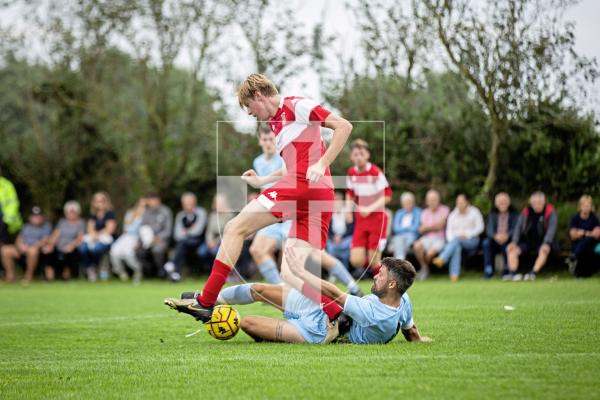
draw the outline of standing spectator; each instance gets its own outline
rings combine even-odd
[[[216,194],[213,200],[212,207],[212,211],[209,215],[205,238],[205,243],[202,243],[198,250],[198,255],[206,261],[210,265],[212,265],[220,244],[223,231],[226,223],[234,217],[233,213],[229,211],[229,206],[226,198],[221,194]]]
[[[517,224],[513,233],[512,240],[507,249],[509,273],[503,277],[506,280],[520,280],[524,277],[516,273],[519,266],[519,257],[524,254],[528,255],[532,255],[536,257],[535,262],[531,271],[525,275],[524,280],[535,280],[537,275],[546,263],[549,255],[555,246],[554,241],[557,228],[557,216],[553,206],[550,204],[546,204],[545,194],[539,190],[531,195],[528,207],[524,208],[518,219]]]
[[[4,245],[1,250],[2,260],[5,271],[5,282],[13,282],[15,278],[15,265],[18,260],[24,260],[26,264],[26,268],[23,283],[28,284],[32,281],[35,270],[40,262],[45,265],[48,260],[42,249],[47,243],[52,231],[52,227],[45,219],[40,208],[36,206],[32,208],[28,223],[23,228],[19,234],[14,245]]]
[[[134,283],[140,283],[142,276],[142,265],[136,254],[136,250],[139,246],[139,231],[142,223],[142,219],[145,209],[145,199],[141,198],[137,202],[134,207],[126,212],[124,220],[123,232],[119,238],[111,245],[110,255],[113,271],[122,281],[126,281],[130,278],[126,271],[125,266],[129,266],[133,271],[133,279]]]
[[[102,257],[107,254],[114,239],[113,236],[117,226],[116,220],[109,195],[105,192],[98,192],[93,195],[91,204],[90,215],[87,223],[86,234],[82,242],[79,247],[79,251],[82,263],[85,269],[88,280],[94,283],[97,279],[98,275],[97,269],[100,264]],[[109,271],[104,269],[100,273],[100,279],[104,281],[109,278]]]
[[[79,258],[78,247],[81,243],[83,239],[86,227],[84,221],[81,217],[81,209],[80,204],[76,201],[67,201],[64,206],[64,218],[60,219],[45,249],[48,254],[53,253],[54,257],[54,266],[45,266],[45,276],[47,281],[54,281],[56,271],[60,271],[63,280],[69,280],[72,275],[72,268],[79,266]]]
[[[176,243],[175,248],[175,254],[173,260],[166,263],[164,269],[169,274],[172,281],[177,283],[181,278],[181,268],[188,254],[196,251],[202,242],[202,235],[206,227],[207,217],[205,209],[197,206],[197,198],[193,193],[187,192],[181,196],[181,203],[183,210],[176,215],[175,221],[174,238]]]
[[[17,194],[13,184],[9,180],[2,176],[2,171],[0,168],[0,245],[8,241],[8,235],[17,233],[22,225],[22,220],[19,211],[19,202]]]
[[[160,277],[164,277],[164,271],[163,267],[166,260],[166,255],[171,237],[173,221],[172,212],[167,206],[163,205],[160,196],[152,192],[145,197],[146,207],[142,219],[140,230],[140,235],[141,245],[138,249],[137,255],[142,262],[145,275],[151,276],[156,274]]]
[[[502,192],[495,195],[495,206],[488,218],[486,230],[486,237],[483,242],[484,264],[484,276],[487,280],[493,276],[494,268],[494,260],[497,254],[502,254],[504,260],[503,275],[507,273],[506,249],[513,233],[518,218],[518,214],[511,206],[511,200],[509,194]]]
[[[569,267],[569,271],[576,276],[581,277],[591,276],[597,268],[598,256],[594,254],[594,249],[598,244],[600,240],[600,222],[594,212],[592,196],[584,195],[580,199],[578,205],[578,213],[572,217],[569,228],[569,235],[572,242],[572,251],[570,256],[567,260]]]
[[[457,196],[455,204],[455,209],[449,214],[446,230],[446,238],[447,242],[439,256],[433,260],[434,265],[441,268],[446,262],[449,262],[449,273],[451,281],[455,282],[459,279],[463,250],[473,252],[478,248],[480,240],[479,235],[484,231],[484,224],[483,217],[479,209],[470,204],[467,194],[462,193]]]
[[[329,239],[326,246],[327,253],[340,260],[347,270],[349,269],[350,249],[354,226],[352,219],[347,219],[347,213],[345,209],[344,198],[342,194],[336,191],[334,198],[334,208],[328,234]]]
[[[414,253],[421,268],[416,279],[423,280],[429,276],[429,262],[443,249],[445,242],[445,231],[446,223],[449,213],[449,208],[441,203],[441,198],[440,194],[437,190],[431,189],[426,193],[426,202],[427,208],[421,212],[421,222],[419,232],[422,236],[414,242],[413,247]]]
[[[413,192],[404,192],[401,196],[401,204],[402,208],[395,213],[392,229],[393,237],[392,236],[394,258],[405,259],[407,254],[413,243],[419,237],[419,231],[421,215],[422,210],[418,207],[415,207],[415,198]]]

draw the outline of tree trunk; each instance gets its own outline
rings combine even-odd
[[[492,118],[492,127],[491,131],[492,135],[492,141],[488,156],[489,160],[489,165],[487,175],[480,193],[481,197],[489,198],[495,186],[497,174],[498,158],[499,147],[500,147],[503,130],[503,124],[495,118]]]

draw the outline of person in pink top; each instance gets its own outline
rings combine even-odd
[[[419,230],[421,237],[414,243],[413,247],[415,256],[421,267],[416,279],[423,280],[429,276],[429,264],[434,257],[441,251],[445,244],[445,232],[446,222],[450,211],[448,207],[442,204],[440,194],[437,190],[431,189],[426,194],[426,207],[421,214],[421,224]]]

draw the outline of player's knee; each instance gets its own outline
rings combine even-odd
[[[224,235],[246,236],[252,232],[248,232],[247,224],[244,224],[242,220],[239,215],[238,215],[225,224],[224,231]]]
[[[249,251],[251,255],[254,259],[260,258],[265,255],[265,251],[264,247],[257,244],[258,243],[253,242],[249,249]]]
[[[257,297],[257,296],[261,297],[263,295],[266,288],[267,287],[263,284],[259,283],[253,283],[251,286],[251,293],[253,297],[254,300],[258,300]]]
[[[423,251],[423,246],[422,242],[421,242],[417,240],[417,241],[414,242],[413,246],[413,250],[416,251],[420,252]]]
[[[250,316],[251,317],[246,317],[241,320],[240,325],[241,329],[246,332],[252,332],[256,326],[256,322],[254,318]]]

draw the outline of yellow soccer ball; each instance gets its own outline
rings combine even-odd
[[[206,329],[211,336],[219,340],[228,340],[234,337],[239,330],[240,322],[240,318],[238,312],[232,307],[228,305],[219,305],[214,308],[212,315],[211,320],[205,323]]]

